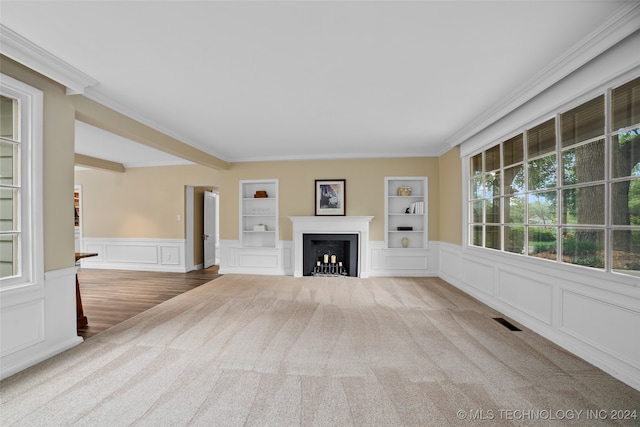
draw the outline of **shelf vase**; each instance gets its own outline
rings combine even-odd
[[[405,196],[403,197],[411,196],[412,192],[412,188],[408,186],[402,186],[398,188],[397,193],[398,196]]]

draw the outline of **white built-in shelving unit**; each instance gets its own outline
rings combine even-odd
[[[278,225],[279,221],[278,210],[278,179],[263,179],[261,180],[241,180],[239,186],[240,194],[239,198],[240,202],[240,218],[239,222],[240,226],[240,239],[242,247],[255,248],[275,248],[278,240]],[[266,192],[267,197],[255,197],[260,192]]]
[[[385,247],[390,249],[394,248],[405,249],[426,249],[428,240],[428,177],[385,177]],[[405,191],[399,191],[402,187]]]

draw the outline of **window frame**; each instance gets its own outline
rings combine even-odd
[[[614,90],[639,78],[638,74],[624,78],[620,78],[615,83],[581,96],[576,96],[571,103],[566,103],[514,130],[510,133],[465,155],[463,159],[464,198],[465,202],[463,243],[466,249],[495,253],[502,253],[529,259],[549,261],[529,254],[529,229],[534,225],[529,222],[529,197],[533,194],[549,191],[556,191],[556,220],[551,226],[556,230],[556,259],[551,261],[556,265],[582,269],[587,272],[601,272],[634,279],[640,277],[639,271],[613,269],[613,233],[619,230],[639,230],[639,226],[627,225],[615,225],[611,219],[613,209],[611,191],[615,183],[640,179],[634,176],[626,177],[614,177],[611,170],[613,140],[615,136],[626,131],[640,127],[640,123],[635,123],[623,129],[613,129],[613,116],[612,99]],[[530,157],[527,132],[542,125],[551,119],[555,119],[556,139],[555,149],[543,155],[555,154],[556,160],[556,184],[550,188],[533,190],[529,186],[529,170],[528,165],[530,161],[544,156],[538,155]],[[604,140],[604,179],[591,182],[565,184],[563,180],[563,153],[578,146],[600,140]],[[569,228],[596,229],[603,231],[605,247],[603,268],[584,266],[564,261],[559,254],[562,254],[562,231]],[[525,194],[524,224],[507,222],[505,207],[509,199],[521,193],[505,194],[505,173],[513,164],[505,165],[504,144],[518,137],[522,137],[524,142],[524,171],[525,189],[521,194]],[[565,191],[578,189],[604,184],[603,224],[564,224],[562,217],[562,198]],[[599,97],[604,97],[604,127],[602,135],[594,136],[563,147],[561,123],[562,114],[589,103]],[[500,248],[487,247],[487,226],[493,226],[496,222],[488,222],[486,206],[481,215],[475,215],[476,219],[482,215],[482,222],[474,221],[473,207],[476,202],[485,205],[488,199],[486,176],[495,172],[486,170],[486,152],[499,147],[501,163],[498,172],[502,177],[500,197],[502,201],[500,208]],[[508,251],[505,229],[512,227],[523,226],[524,232],[523,253]],[[481,177],[481,189],[484,193],[483,198],[478,199],[474,193],[474,177]],[[480,173],[474,175],[475,166],[474,158],[481,155],[482,167]]]
[[[21,140],[19,152],[18,172],[20,183],[19,200],[20,210],[19,215],[18,274],[10,277],[0,278],[0,291],[4,293],[8,291],[28,287],[44,287],[44,263],[43,166],[43,101],[44,97],[42,91],[4,74],[0,73],[0,93],[4,96],[19,100],[19,121]]]

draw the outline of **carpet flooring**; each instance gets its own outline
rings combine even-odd
[[[242,275],[226,275],[176,297],[91,338],[76,347],[0,382],[0,426],[369,426],[584,425],[639,425],[640,409],[640,393],[525,328],[514,332],[492,319],[501,315],[438,278],[301,278]],[[612,420],[616,414],[627,420]]]

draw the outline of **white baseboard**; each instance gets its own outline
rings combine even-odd
[[[83,268],[108,269],[117,269],[147,271],[182,272],[186,272],[185,259],[185,239],[142,239],[120,238],[94,238],[84,237],[82,252],[97,253],[98,256],[82,259],[81,264]]]

